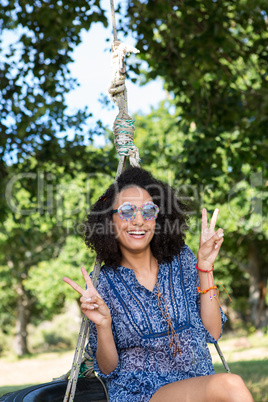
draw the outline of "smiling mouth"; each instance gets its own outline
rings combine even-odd
[[[129,231],[127,232],[130,236],[135,237],[142,237],[147,233],[144,231],[138,230],[140,231]]]

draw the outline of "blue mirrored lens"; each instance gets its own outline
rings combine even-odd
[[[133,216],[135,212],[134,208],[130,205],[126,205],[121,208],[121,212],[124,218],[128,219],[132,217]]]
[[[150,205],[146,205],[143,207],[144,215],[144,216],[150,218],[155,216],[156,212],[156,208],[152,205],[148,204]]]

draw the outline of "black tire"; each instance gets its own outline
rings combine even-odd
[[[0,402],[63,402],[67,384],[67,380],[60,380],[29,387],[15,392],[4,395],[0,398]],[[107,400],[105,392],[102,383],[96,378],[87,379],[85,378],[79,378],[77,384],[74,402],[92,402],[96,401],[101,402],[106,402]]]

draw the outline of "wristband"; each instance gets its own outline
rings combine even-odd
[[[196,266],[195,266],[197,270],[202,272],[209,273],[213,271],[214,269],[214,265],[212,265],[212,269],[210,270],[204,270],[198,267],[197,263]]]

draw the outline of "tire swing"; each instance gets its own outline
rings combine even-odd
[[[4,395],[0,398],[0,402],[81,402],[108,401],[108,395],[104,381],[95,375],[93,368],[93,359],[89,356],[85,350],[85,345],[88,338],[88,320],[84,314],[79,333],[71,370],[61,377],[51,382],[29,387],[9,394]],[[139,53],[139,51],[133,47],[118,41],[115,20],[114,1],[110,0],[114,40],[112,47],[112,83],[109,90],[112,99],[118,107],[119,112],[115,119],[113,129],[115,146],[120,158],[117,170],[115,182],[123,171],[126,164],[126,158],[129,157],[129,161],[132,166],[139,166],[139,152],[133,141],[135,128],[134,121],[128,114],[127,97],[127,93],[125,85],[125,76],[126,70],[124,60],[126,55],[130,53]],[[101,265],[101,261],[96,260],[92,275],[92,281],[95,288],[97,285]],[[219,347],[218,342],[214,344],[226,371],[230,374],[230,370]]]

